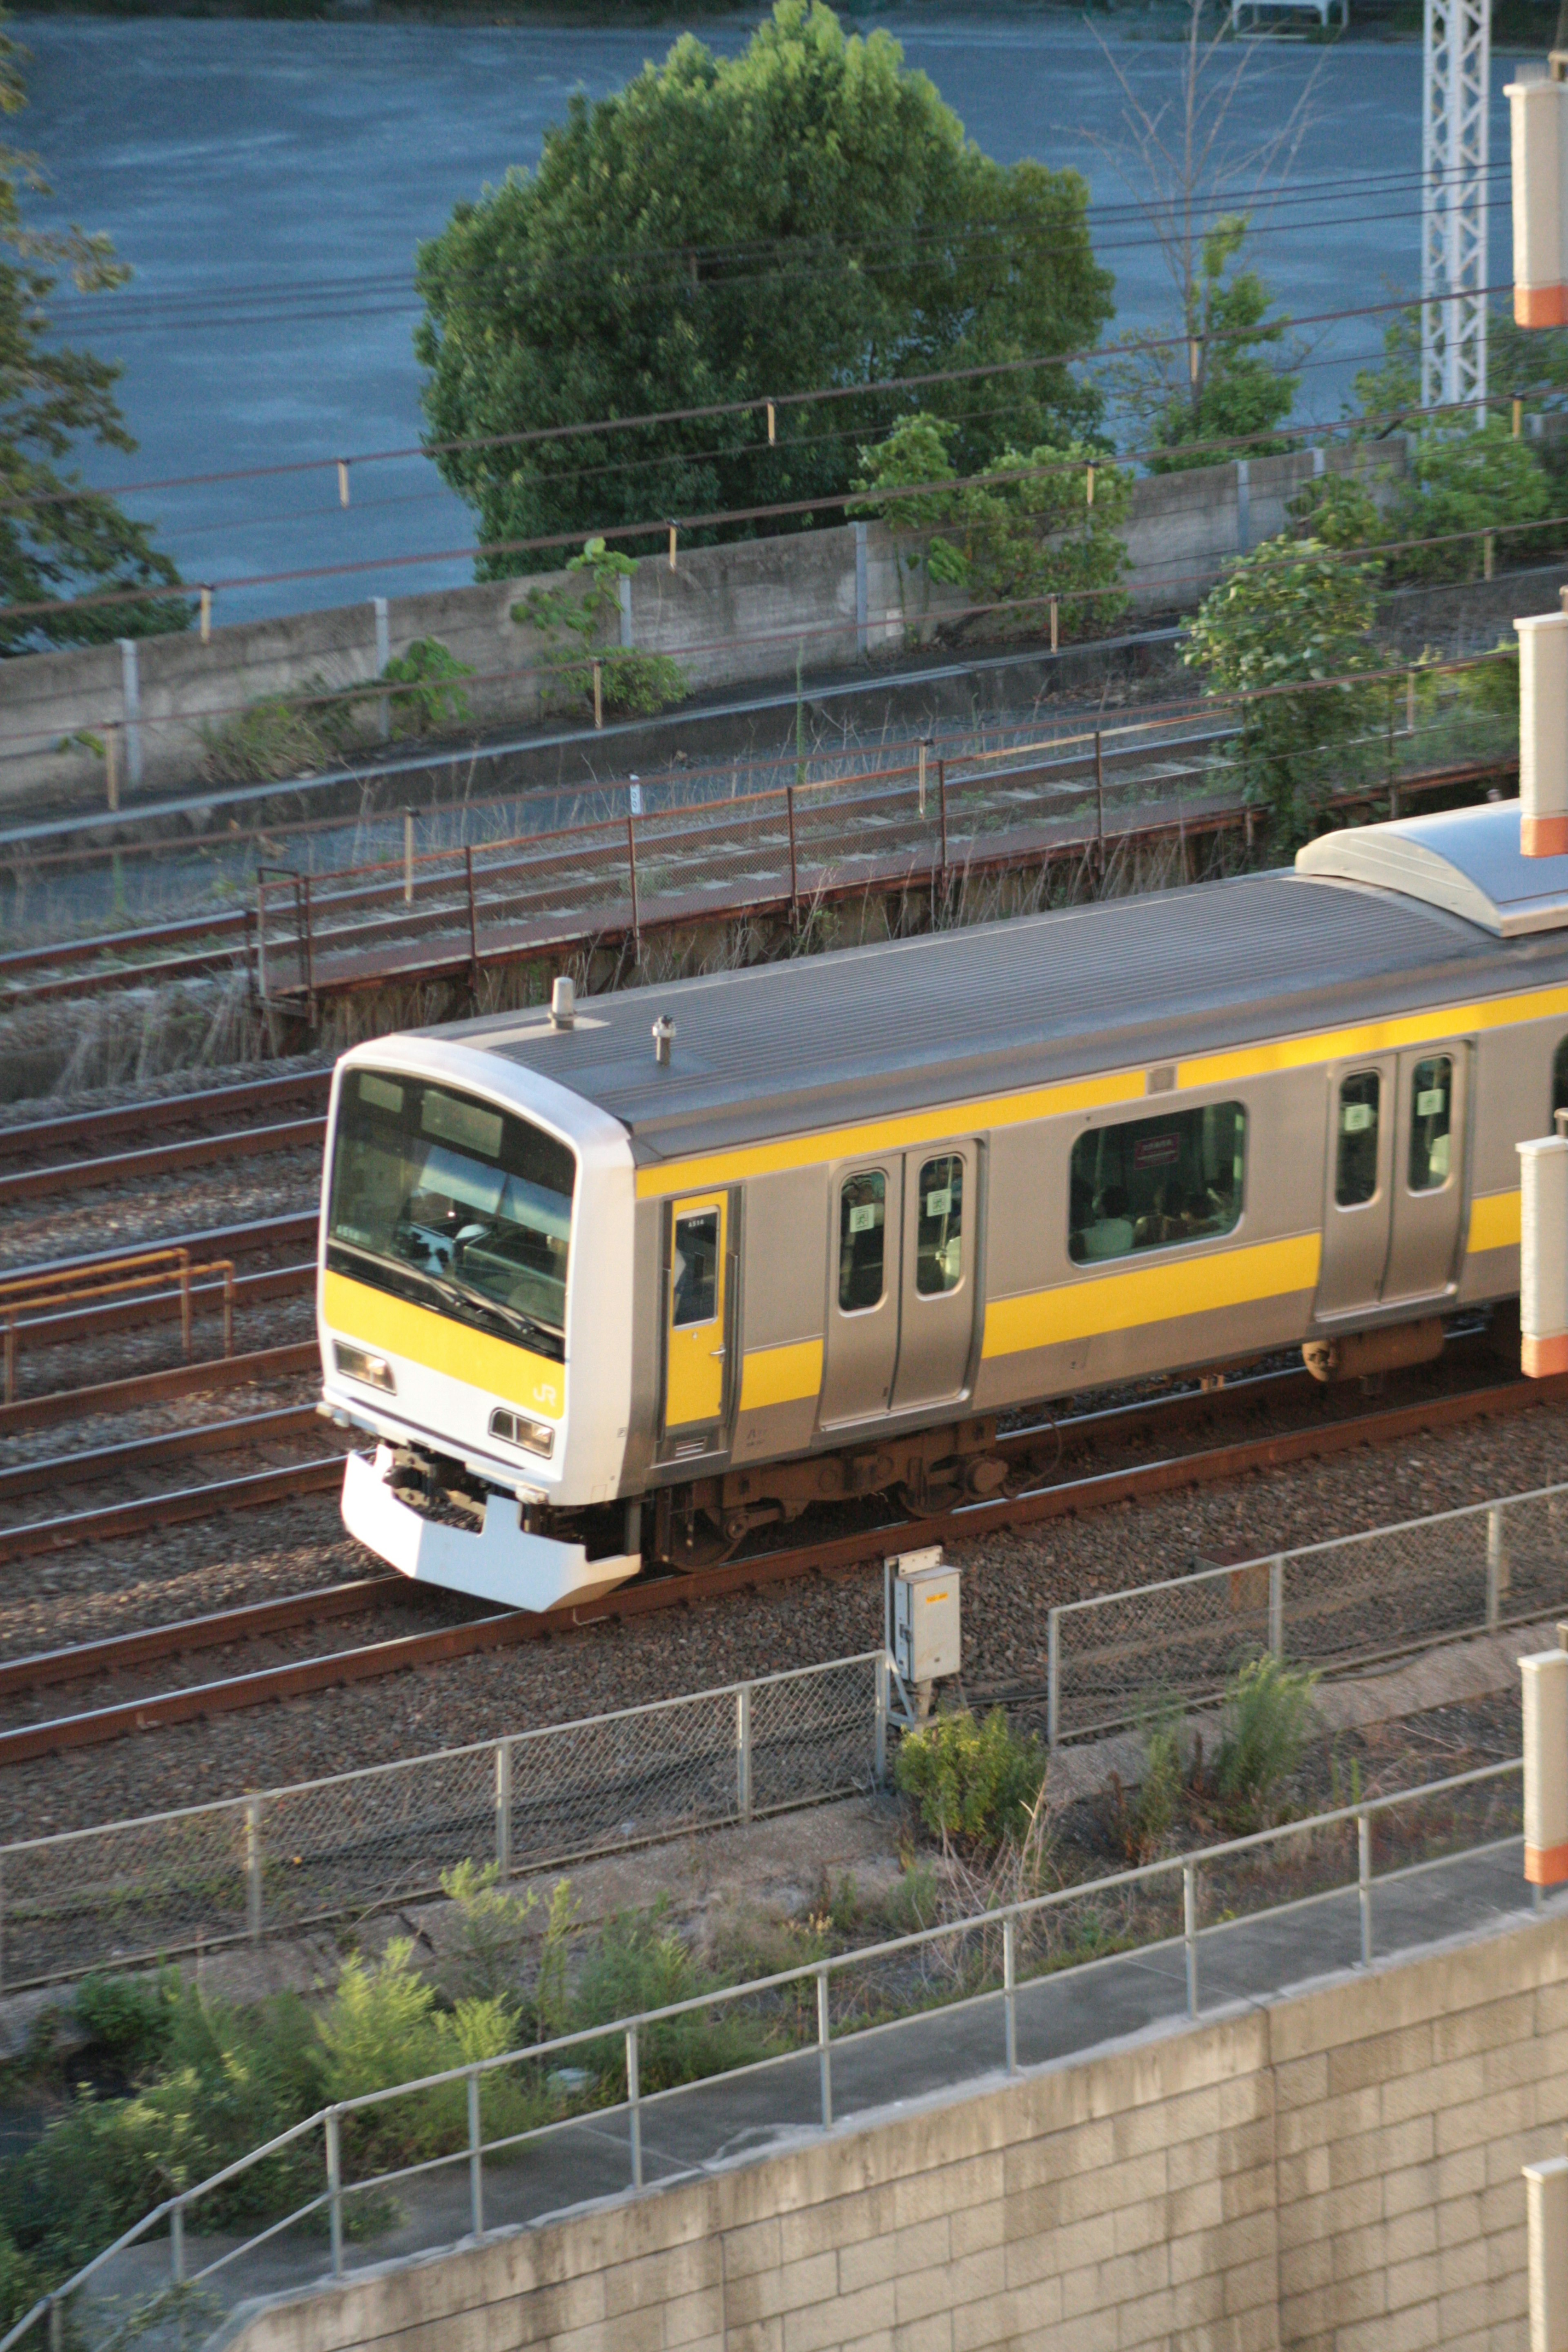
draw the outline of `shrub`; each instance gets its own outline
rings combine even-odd
[[[1066,635],[1102,635],[1127,609],[1129,600],[1119,585],[1130,560],[1117,528],[1130,511],[1132,478],[1100,448],[1083,442],[1002,449],[980,480],[960,482],[947,446],[960,427],[922,413],[901,421],[883,444],[861,448],[861,485],[869,492],[914,491],[914,495],[868,497],[847,511],[876,516],[900,539],[904,570],[941,583],[963,586],[975,604],[1017,607],[975,614],[975,626],[992,635],[1012,631],[1039,636],[1047,624],[1046,599],[1054,593],[1066,600],[1058,618]],[[1088,499],[1089,468],[1093,468],[1094,503]]]
[[[1415,540],[1465,533],[1436,545],[1407,548],[1388,558],[1389,577],[1403,582],[1479,579],[1484,569],[1484,541],[1474,533],[1540,520],[1551,511],[1551,487],[1531,444],[1513,439],[1507,421],[1491,417],[1481,430],[1429,431],[1417,436],[1411,453],[1409,479],[1399,488],[1386,520],[1387,536],[1394,540]],[[1501,551],[1516,558],[1529,547],[1532,534],[1510,530]]]
[[[1184,1713],[1178,1701],[1163,1695],[1145,1706],[1140,1724],[1144,1750],[1142,1776],[1131,1798],[1124,1793],[1119,1776],[1112,1777],[1112,1810],[1117,1842],[1130,1861],[1139,1864],[1152,1859],[1164,1849],[1181,1815],[1187,1792],[1189,1765]]]
[[[1312,1698],[1318,1677],[1315,1674],[1291,1667],[1272,1654],[1264,1654],[1243,1665],[1228,1685],[1221,1743],[1215,1760],[1212,1783],[1236,1825],[1242,1830],[1266,1826],[1278,1816],[1280,1796],[1296,1774],[1312,1722]]]
[[[212,726],[204,724],[200,730],[205,748],[202,773],[206,782],[281,782],[321,767],[325,753],[324,740],[307,713],[284,698],[267,698]]]
[[[670,1922],[668,1895],[646,1912],[621,1912],[606,1921],[582,1969],[574,2003],[574,2023],[580,2028],[642,2013],[701,1995],[714,1986]],[[756,2021],[726,2006],[711,2018],[700,2011],[644,2029],[639,2038],[639,2087],[649,2092],[718,2073],[762,2055],[767,2042]],[[618,2041],[588,2046],[583,2061],[603,2080],[624,2081],[625,2046]]]
[[[387,661],[380,679],[399,688],[389,698],[394,733],[418,736],[443,727],[463,726],[470,723],[470,709],[467,695],[458,681],[475,675],[471,666],[459,661],[442,642],[434,638],[414,639],[405,653]]]
[[[923,1728],[905,1735],[899,1748],[895,1776],[899,1789],[914,1800],[928,1831],[944,1841],[993,1849],[1005,1836],[1023,1837],[1046,1776],[1047,1759],[1037,1738],[1016,1737],[1003,1710],[997,1708],[982,1723],[967,1710],[939,1717]]]
[[[178,1975],[164,1971],[152,1984],[141,1978],[89,1975],[78,1989],[72,2007],[91,2050],[129,2080],[165,2055],[173,2034],[179,1995]]]
[[[544,653],[541,703],[563,701],[592,706],[594,662],[599,663],[603,708],[628,715],[650,715],[684,699],[689,689],[686,675],[671,657],[600,643],[612,616],[618,614],[620,581],[636,573],[636,562],[595,537],[564,567],[569,573],[587,573],[586,585],[580,596],[534,586],[510,610],[512,620],[555,642]]]
[[[1335,551],[1373,551],[1384,534],[1384,514],[1362,478],[1342,475],[1328,475],[1311,480],[1288,503],[1287,509],[1298,534]]]
[[[468,1997],[495,2000],[516,1986],[523,1935],[540,1899],[533,1888],[521,1896],[502,1892],[499,1885],[499,1865],[493,1862],[481,1867],[468,1860],[440,1876],[441,1890],[456,1906],[460,1916],[455,1969],[460,1990]]]
[[[1226,695],[1267,695],[1242,704],[1238,758],[1247,797],[1268,803],[1278,851],[1288,852],[1310,836],[1331,795],[1348,782],[1346,751],[1386,708],[1374,689],[1350,683],[1294,694],[1276,691],[1290,684],[1348,678],[1380,667],[1369,636],[1376,612],[1375,563],[1357,562],[1316,540],[1268,540],[1233,564],[1188,625],[1182,660],[1206,672],[1211,690]]]

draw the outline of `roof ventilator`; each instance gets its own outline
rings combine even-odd
[[[551,1026],[557,1031],[574,1028],[575,1018],[575,995],[574,980],[568,975],[558,975],[553,982],[550,1012]]]
[[[652,1024],[652,1034],[656,1064],[660,1066],[670,1066],[673,1042],[677,1030],[677,1024],[666,1015],[660,1014]]]

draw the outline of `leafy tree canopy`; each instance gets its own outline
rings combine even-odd
[[[616,96],[591,107],[580,98],[547,140],[537,173],[515,171],[419,250],[418,284],[428,311],[416,334],[431,439],[445,440],[746,400],[1087,347],[1110,314],[1112,278],[1092,259],[1082,178],[1026,161],[1005,169],[977,150],[924,75],[903,70],[900,47],[883,32],[849,39],[823,0],[781,0],[740,58],[721,60],[689,35]],[[470,503],[486,542],[844,493],[855,480],[858,446],[921,405],[955,423],[954,463],[968,473],[1000,447],[1069,439],[1096,422],[1099,398],[1061,365],[901,394],[862,395],[776,412],[777,445],[770,448],[764,413],[439,457],[442,472]],[[806,513],[759,525],[767,531],[807,526]],[[502,555],[479,567],[495,576],[517,569]]]
[[[1273,312],[1273,292],[1256,270],[1237,267],[1249,226],[1245,215],[1228,215],[1216,222],[1202,241],[1197,266],[1187,283],[1178,341],[1167,336],[1130,339],[1111,378],[1120,398],[1153,449],[1147,462],[1154,473],[1213,465],[1216,453],[1204,445],[1245,436],[1253,441],[1249,455],[1276,454],[1292,446],[1273,432],[1289,415],[1301,379],[1290,370],[1294,352],[1286,343],[1291,320]]]
[[[0,145],[0,604],[9,607],[81,595],[96,591],[175,584],[180,575],[154,547],[147,527],[127,519],[112,498],[86,487],[75,468],[59,470],[81,436],[125,452],[135,448],[111,394],[120,368],[48,341],[47,299],[63,269],[83,293],[118,287],[131,273],[114,259],[107,238],[80,231],[42,232],[26,226],[21,194],[48,192],[34,158]],[[190,610],[181,600],[163,600],[11,618],[0,614],[0,656],[186,627]],[[20,71],[25,53],[0,31],[0,114],[15,114],[26,103]]]
[[[1297,695],[1277,690],[1300,683],[1352,679],[1380,667],[1380,656],[1370,635],[1376,614],[1377,563],[1354,562],[1316,539],[1267,541],[1232,566],[1187,626],[1182,659],[1205,672],[1211,690],[1223,695],[1261,695],[1243,707],[1237,763],[1248,796],[1270,805],[1279,848],[1289,851],[1317,830],[1332,793],[1343,784],[1342,749],[1367,728],[1373,713],[1368,688],[1344,682]]]
[[[1128,600],[1119,586],[1130,562],[1119,530],[1131,508],[1131,478],[1101,447],[1081,442],[999,451],[993,467],[976,478],[960,479],[947,453],[959,427],[925,414],[906,418],[882,444],[861,449],[861,481],[874,493],[852,510],[875,515],[899,535],[905,571],[968,590],[986,635],[1014,629],[1037,636],[1046,624],[1046,599],[1059,597],[1061,633],[1080,637],[1105,634],[1127,609]]]

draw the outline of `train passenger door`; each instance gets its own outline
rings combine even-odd
[[[1464,1045],[1451,1043],[1439,1048],[1423,1047],[1400,1053],[1397,1076],[1398,1113],[1394,1142],[1392,1236],[1383,1296],[1386,1302],[1439,1295],[1453,1283],[1463,1205],[1467,1057]]]
[[[826,1348],[819,1419],[825,1426],[853,1423],[888,1412],[898,1363],[900,1292],[903,1155],[893,1153],[842,1169],[836,1181],[830,1244]]]
[[[976,1147],[967,1142],[904,1155],[905,1203],[900,1343],[891,1404],[896,1412],[958,1398],[964,1389],[974,1324],[976,1221],[978,1206]]]
[[[1326,1199],[1316,1316],[1323,1320],[1376,1306],[1382,1297],[1388,1256],[1394,1144],[1396,1060],[1390,1055],[1354,1062],[1331,1075]]]
[[[718,1444],[725,1395],[728,1196],[721,1192],[675,1202],[672,1208],[665,1300],[665,1430],[667,1437],[685,1441],[677,1450],[704,1451]],[[689,1441],[706,1435],[709,1443],[693,1445]]]

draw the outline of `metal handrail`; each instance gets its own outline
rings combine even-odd
[[[468,2159],[474,2170],[476,2237],[484,2236],[479,2186],[482,2154],[561,2127],[553,2122],[487,2144],[479,2134],[478,2084],[489,2074],[621,2037],[626,2050],[628,2096],[605,2112],[628,2112],[633,2188],[643,2189],[637,2061],[639,2037],[649,2027],[808,1980],[816,1981],[824,2126],[832,2125],[831,2040],[827,1984],[833,1974],[980,1930],[1003,1930],[1004,1985],[1009,2071],[1016,2068],[1014,2013],[1016,1923],[1081,1898],[1181,1874],[1184,1891],[1184,1933],[1160,1941],[1187,1945],[1187,2011],[1197,2014],[1195,1872],[1205,1864],[1354,1822],[1358,1832],[1358,1885],[1362,1899],[1363,1963],[1370,1958],[1370,1822],[1375,1816],[1446,1793],[1521,1774],[1522,1757],[1482,1767],[1001,1906],[996,1908],[680,2000],[331,2104],[190,2189],[163,2200],[69,2279],[39,2299],[0,2339],[0,2352],[10,2352],[42,2317],[54,2315],[115,2256],[167,2222],[171,2235],[173,2288],[184,2288],[184,2215],[197,2201],[320,2127],[325,2137],[328,2179],[326,2190],[221,2259],[226,2261],[325,2205],[330,2213],[332,2275],[342,2272],[342,2199],[417,2173]],[[343,2118],[405,2098],[461,2083],[468,2086],[469,2145],[444,2156],[346,2184],[342,2179],[341,2135]],[[1512,1842],[1491,1840],[1460,1853],[1489,1853]],[[1301,1900],[1316,1902],[1347,1890],[1341,1886]],[[1409,1874],[1409,1868],[1384,1874],[1385,1883]]]

